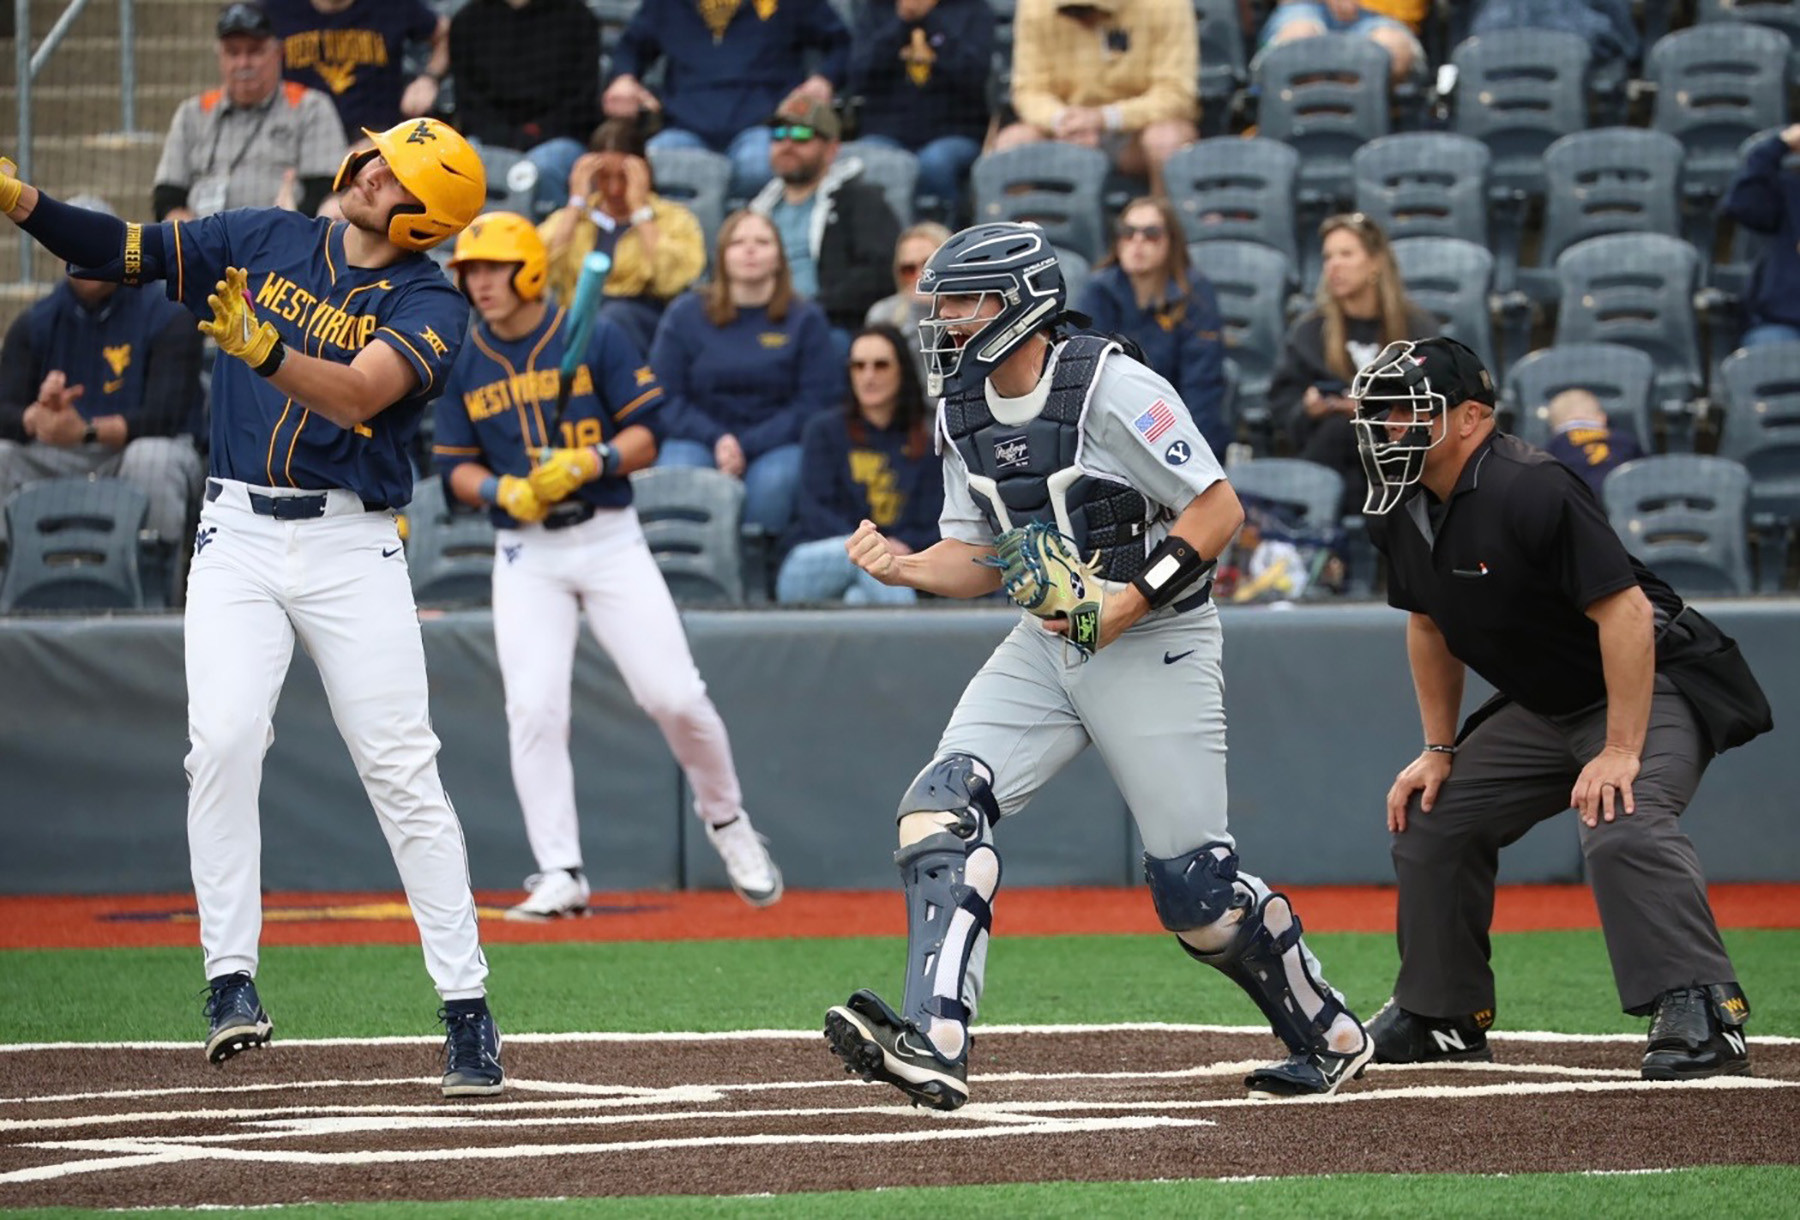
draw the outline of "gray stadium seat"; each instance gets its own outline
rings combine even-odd
[[[4,507],[10,551],[0,588],[0,613],[37,610],[98,610],[143,608],[145,600],[139,569],[139,536],[149,508],[145,493],[117,479],[57,478],[30,483],[12,495]]]
[[[1741,464],[1729,458],[1692,454],[1671,454],[1646,457],[1625,463],[1611,472],[1601,487],[1609,520],[1629,550],[1685,596],[1748,595],[1752,587],[1746,541],[1750,476]]]
[[[1109,165],[1106,155],[1098,150],[1054,141],[1045,141],[983,156],[974,163],[971,176],[977,221],[1031,221],[1040,225],[1053,244],[1074,250],[1092,261],[1105,253],[1101,196]]]
[[[631,475],[634,504],[649,546],[674,598],[679,602],[743,604],[745,595],[740,528],[744,491],[741,482],[712,469],[666,466],[640,470]]]
[[[1493,255],[1475,242],[1446,237],[1411,237],[1393,242],[1392,250],[1409,298],[1417,305],[1436,316],[1443,334],[1472,347],[1498,383],[1501,371],[1495,361],[1489,300],[1494,266]]]
[[[1511,430],[1528,443],[1542,448],[1552,436],[1546,408],[1551,399],[1565,390],[1579,387],[1594,393],[1606,410],[1610,427],[1633,433],[1646,453],[1654,449],[1651,394],[1656,365],[1646,352],[1612,343],[1577,343],[1547,348],[1524,356],[1508,370],[1504,384],[1505,398],[1512,413]]]
[[[1453,126],[1456,132],[1482,141],[1491,151],[1490,189],[1502,198],[1540,199],[1545,190],[1542,162],[1544,150],[1559,137],[1584,129],[1587,124],[1586,80],[1591,53],[1586,42],[1576,34],[1555,30],[1517,29],[1497,31],[1468,39],[1455,48],[1450,59],[1457,69]]]
[[[531,219],[535,222],[539,219],[533,212],[533,199],[538,176],[535,165],[525,160],[523,151],[498,146],[482,145],[477,148],[487,180],[487,211],[510,211]]]
[[[1487,187],[1491,155],[1485,145],[1469,137],[1441,132],[1408,132],[1381,137],[1362,146],[1353,157],[1356,209],[1378,221],[1391,241],[1409,238],[1455,238],[1485,246],[1488,238]]]
[[[1696,18],[1699,23],[1718,21],[1745,21],[1782,32],[1789,38],[1792,49],[1789,64],[1790,79],[1800,84],[1800,3],[1795,0],[1698,0]]]
[[[1238,0],[1192,0],[1198,26],[1199,50],[1198,88],[1201,107],[1200,129],[1203,135],[1216,136],[1227,132],[1236,99],[1248,79],[1244,32],[1241,27]]]
[[[1070,308],[1074,308],[1081,298],[1081,294],[1091,275],[1091,265],[1089,260],[1073,250],[1052,246],[1058,258],[1066,290],[1066,300]]]
[[[1224,325],[1227,350],[1239,373],[1235,416],[1263,446],[1269,441],[1272,427],[1267,405],[1267,396],[1274,368],[1282,349],[1286,331],[1285,302],[1293,284],[1294,270],[1285,256],[1268,246],[1246,241],[1211,241],[1189,245],[1189,260],[1213,286]]]
[[[1562,290],[1554,343],[1614,342],[1644,350],[1657,364],[1655,383],[1658,409],[1671,424],[1689,423],[1687,408],[1704,382],[1693,297],[1697,285],[1699,258],[1692,245],[1678,238],[1656,233],[1623,233],[1591,238],[1566,249],[1556,263]]]
[[[441,479],[435,476],[418,481],[408,510],[407,559],[416,601],[422,605],[486,605],[490,600],[496,534],[485,510],[461,507],[452,509]]]
[[[651,149],[648,153],[656,193],[681,203],[694,213],[702,228],[709,259],[725,215],[725,206],[732,174],[731,160],[725,155],[702,149]]]
[[[1237,492],[1277,504],[1299,508],[1302,515],[1297,523],[1305,529],[1326,532],[1338,527],[1338,510],[1344,487],[1344,479],[1335,469],[1301,458],[1260,457],[1234,464],[1228,473],[1229,481]]]
[[[1296,243],[1295,193],[1300,157],[1291,146],[1269,139],[1224,136],[1201,140],[1174,153],[1163,166],[1164,188],[1181,216],[1188,241],[1243,240],[1259,242],[1282,252],[1295,267],[1301,261]]]
[[[913,223],[919,166],[916,156],[907,150],[852,141],[842,146],[839,157],[854,156],[863,164],[862,179],[881,188],[901,227],[905,228]]]
[[[1725,411],[1718,455],[1740,461],[1751,476],[1751,513],[1771,515],[1786,527],[1800,521],[1800,341],[1742,348],[1723,361],[1718,375]]]
[[[1293,145],[1301,155],[1299,182],[1302,205],[1317,204],[1327,208],[1348,204],[1355,193],[1351,157],[1359,146],[1389,131],[1388,95],[1390,66],[1386,51],[1365,37],[1347,34],[1327,34],[1269,46],[1257,65],[1259,135]]]

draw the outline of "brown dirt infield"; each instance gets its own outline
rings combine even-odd
[[[950,1116],[907,1108],[896,1091],[845,1077],[819,1037],[773,1033],[513,1039],[505,1051],[512,1078],[502,1099],[449,1103],[436,1095],[437,1048],[421,1042],[274,1045],[212,1070],[194,1046],[151,1049],[23,1049],[0,1052],[0,1207],[252,1205],[303,1201],[785,1192],[920,1185],[1380,1172],[1620,1171],[1697,1165],[1791,1163],[1800,1116],[1800,1040],[1753,1040],[1754,1077],[1664,1086],[1637,1080],[1638,1039],[1510,1038],[1495,1042],[1500,1063],[1429,1069],[1375,1067],[1331,1102],[1247,1102],[1240,1087],[1244,1069],[1278,1050],[1268,1035],[1215,1029],[1117,1029],[979,1032],[971,1104]]]

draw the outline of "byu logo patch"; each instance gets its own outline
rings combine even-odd
[[[1000,468],[1012,468],[1028,466],[1030,462],[1029,444],[1027,436],[1019,435],[995,441],[994,454],[996,465]]]
[[[1191,448],[1187,442],[1178,440],[1170,445],[1165,452],[1164,457],[1166,462],[1173,466],[1180,466],[1189,461],[1192,455]]]

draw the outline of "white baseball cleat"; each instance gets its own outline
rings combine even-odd
[[[591,893],[590,885],[584,875],[564,869],[529,875],[524,884],[529,893],[526,899],[506,912],[506,919],[520,921],[542,921],[585,913]]]
[[[741,898],[752,906],[763,907],[771,905],[781,898],[784,888],[782,876],[768,851],[766,840],[754,831],[746,814],[741,815],[720,827],[707,826],[706,836],[723,860],[733,888]]]

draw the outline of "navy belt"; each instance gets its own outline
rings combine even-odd
[[[589,520],[595,515],[596,507],[588,502],[577,501],[572,504],[561,505],[542,521],[542,528],[548,531],[554,531],[580,524]]]
[[[303,520],[323,517],[327,506],[327,496],[324,492],[308,495],[277,497],[249,491],[248,496],[252,512],[278,520]],[[205,498],[210,502],[218,500],[224,489],[218,480],[208,479]],[[364,511],[375,511],[388,507],[363,500]]]

